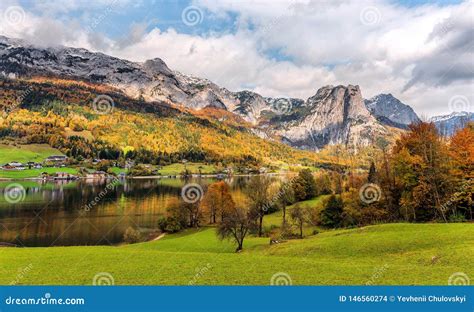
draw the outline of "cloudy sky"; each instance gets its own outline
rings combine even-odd
[[[160,0],[42,0],[1,0],[0,5],[0,35],[26,39],[40,46],[64,45],[85,48],[136,61],[160,57],[174,70],[209,79],[233,91],[248,89],[266,96],[275,96],[307,98],[323,85],[359,84],[366,99],[381,93],[391,93],[414,108],[419,115],[427,117],[462,110],[474,111],[474,1],[447,0],[443,1],[387,0],[383,1],[309,0],[268,0],[248,1],[206,0],[184,1]]]

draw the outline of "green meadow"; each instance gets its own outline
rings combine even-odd
[[[58,150],[53,148],[46,144],[39,144],[17,145],[15,146],[0,144],[0,165],[15,161],[26,163],[30,161],[41,163],[49,156],[56,155],[64,155]],[[73,168],[43,168],[39,169],[13,170],[0,170],[0,179],[21,179],[38,177],[44,172],[51,174],[58,172],[65,172],[73,174],[77,174],[77,170]]]
[[[280,209],[279,211],[268,215],[264,217],[263,224],[266,232],[271,232],[275,228],[281,226],[283,213]],[[305,208],[309,207],[314,209],[317,211],[321,211],[323,207],[323,203],[324,199],[328,197],[327,195],[323,195],[313,199],[302,201],[298,203],[301,207]],[[316,226],[305,225],[303,231],[304,235],[312,235],[315,230],[320,232],[321,228]],[[286,219],[290,222],[289,216],[291,209],[296,205],[289,205],[286,210]]]
[[[53,167],[43,167],[45,168],[37,169],[14,170],[0,170],[0,178],[13,179],[22,179],[39,177],[43,173],[45,172],[49,174],[54,174],[58,172],[63,172],[71,174],[76,174],[78,173],[77,169],[68,167],[63,167],[59,168]]]
[[[165,176],[172,175],[179,175],[185,171],[186,169],[193,174],[199,174],[197,173],[206,174],[212,174],[216,172],[216,167],[213,165],[208,165],[201,163],[187,163],[186,165],[181,163],[177,163],[168,165],[162,167],[159,171],[160,174]]]
[[[46,144],[39,144],[17,145],[15,146],[0,144],[0,165],[10,162],[16,161],[24,163],[29,162],[27,161],[41,162],[49,156],[56,155],[64,155],[58,149],[53,148]]]
[[[472,262],[474,255],[474,225],[465,223],[447,224],[409,224],[400,223],[369,226],[361,228],[327,231],[310,237],[269,245],[269,238],[250,237],[245,241],[243,253],[235,253],[232,242],[218,240],[215,235],[215,229],[208,227],[166,236],[159,240],[130,245],[38,248],[2,248],[0,255],[0,284],[14,283],[26,285],[90,285],[97,273],[106,272],[111,274],[116,285],[186,285],[190,283],[202,285],[269,285],[273,275],[288,280],[294,285],[447,285],[449,277],[456,272],[462,272],[472,277],[474,273]]]

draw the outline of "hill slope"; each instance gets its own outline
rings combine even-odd
[[[472,277],[474,273],[472,262],[474,255],[474,227],[470,224],[387,224],[348,230],[329,231],[306,239],[268,246],[268,238],[250,238],[245,241],[243,253],[233,253],[234,248],[229,242],[216,240],[214,229],[210,228],[168,236],[158,241],[118,247],[64,247],[42,248],[4,248],[0,254],[2,269],[0,284],[7,284],[15,280],[20,284],[90,285],[95,275],[101,272],[109,272],[114,278],[115,284],[150,285],[186,285],[190,283],[212,285],[268,285],[275,274],[287,273],[294,285],[448,285],[448,279],[453,273],[462,272]],[[18,272],[29,266],[33,268],[18,280]]]
[[[184,159],[200,161],[227,161],[231,162],[271,164],[282,162],[295,163],[314,162],[322,159],[314,153],[297,150],[280,143],[261,139],[252,133],[250,126],[238,117],[225,111],[210,109],[197,112],[184,109],[162,102],[146,102],[129,98],[119,90],[107,86],[76,81],[42,78],[29,79],[0,80],[0,88],[8,91],[0,93],[0,106],[9,113],[0,118],[0,136],[15,138],[24,143],[47,143],[71,156],[96,157],[115,159],[125,149],[131,149],[140,155],[142,161],[163,160],[169,163]],[[99,97],[107,99],[104,106],[95,106],[93,101]]]
[[[44,144],[36,144],[12,146],[8,145],[0,144],[0,165],[10,162],[17,161],[24,163],[29,162],[27,161],[41,162],[49,156],[56,155],[63,155],[59,150],[52,148],[48,145]]]

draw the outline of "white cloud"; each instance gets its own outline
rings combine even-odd
[[[382,92],[390,92],[412,106],[421,114],[431,115],[449,112],[448,103],[450,97],[459,94],[472,97],[474,59],[471,47],[464,45],[473,39],[473,5],[470,0],[458,5],[440,6],[433,4],[409,8],[384,1],[224,1],[199,0],[194,3],[205,12],[204,23],[226,18],[230,19],[230,13],[237,14],[234,32],[216,33],[211,32],[199,35],[180,33],[172,28],[167,30],[153,29],[147,33],[148,21],[133,25],[129,34],[115,41],[102,34],[87,32],[75,22],[67,22],[52,16],[36,16],[28,11],[26,21],[17,28],[6,27],[1,33],[15,37],[21,37],[49,45],[57,43],[86,48],[137,61],[160,57],[173,69],[186,73],[207,78],[232,90],[249,88],[266,96],[288,96],[306,98],[314,94],[319,87],[328,84],[359,84],[365,97],[370,97]],[[56,1],[43,1],[40,7],[46,10],[55,6]],[[63,12],[74,10],[85,2],[77,2],[65,8],[60,8]],[[111,3],[106,1],[96,5],[104,10]],[[283,58],[274,58],[273,51],[278,51]],[[1,2],[0,11],[8,6]],[[0,27],[6,24],[0,20]],[[104,14],[106,19],[114,19]],[[15,1],[8,1],[12,6]]]

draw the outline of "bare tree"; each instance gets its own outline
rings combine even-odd
[[[217,230],[217,234],[220,239],[231,239],[235,241],[237,245],[236,252],[240,252],[243,248],[244,239],[250,230],[255,227],[255,219],[251,215],[250,211],[240,206],[234,206],[227,211],[222,220],[218,225]]]

